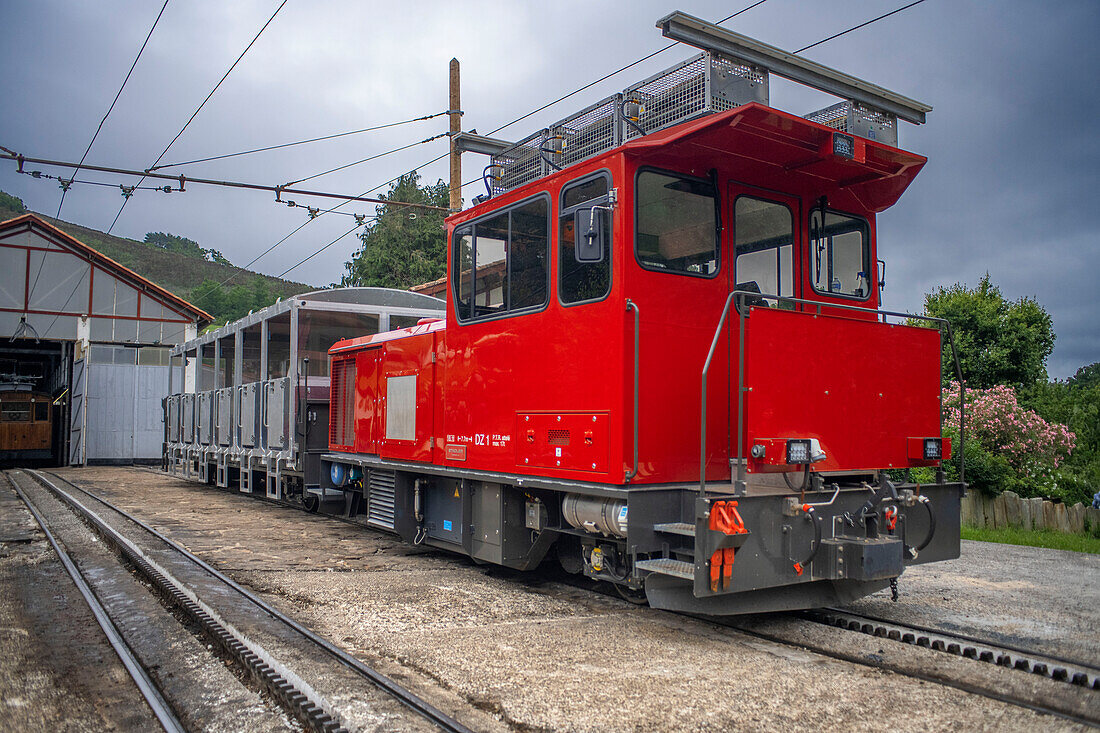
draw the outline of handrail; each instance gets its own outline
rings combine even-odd
[[[624,483],[628,483],[637,475],[639,462],[638,456],[639,452],[638,442],[639,438],[639,379],[640,309],[629,297],[625,302],[626,310],[634,310],[634,368],[633,391],[633,467],[625,476]]]
[[[728,315],[731,302],[740,291],[732,291],[726,299],[701,375],[702,391],[701,403],[700,476],[700,497],[705,497],[706,471],[706,424],[707,402],[707,377],[713,356],[719,340],[723,326]],[[741,381],[743,370],[739,368],[739,403],[738,410],[740,423],[741,405]],[[738,446],[739,455],[741,439],[739,435]],[[740,350],[743,356],[743,349]]]
[[[843,304],[824,303],[820,301],[741,290],[730,291],[725,303],[701,374],[700,472],[699,496],[706,497],[706,439],[707,375],[732,302],[736,299],[739,322],[738,387],[737,472],[734,485],[736,494],[743,494],[745,487],[745,463],[743,454],[744,396],[744,323],[748,315],[744,310],[746,297],[750,297],[810,305],[815,306],[817,315],[822,314],[822,308],[832,308],[882,316],[884,324],[886,316],[918,320],[936,324],[946,329],[952,353],[955,375],[960,387],[959,450],[959,481],[965,485],[965,387],[962,377],[960,364],[951,326],[947,319]],[[942,433],[942,411],[940,419]]]

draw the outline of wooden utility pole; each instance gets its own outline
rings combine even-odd
[[[461,155],[457,148],[455,136],[461,131],[460,72],[460,64],[456,58],[452,58],[449,65],[449,97],[450,163],[450,199],[449,203],[451,212],[459,212],[462,207]]]

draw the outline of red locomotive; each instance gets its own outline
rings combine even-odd
[[[659,23],[667,36],[700,46],[703,53],[516,144],[464,134],[464,149],[493,154],[486,175],[490,197],[448,219],[447,318],[395,331],[337,342],[331,349],[330,450],[322,459],[325,487],[345,491],[350,512],[405,538],[518,569],[534,568],[553,547],[565,567],[647,598],[655,607],[723,614],[840,604],[886,586],[910,564],[958,557],[960,483],[894,484],[885,470],[938,465],[951,447],[941,436],[941,329],[895,324],[878,308],[884,273],[876,256],[876,215],[895,203],[927,160],[895,146],[898,118],[920,123],[930,107],[677,12]],[[769,71],[838,94],[845,102],[804,119],[766,106]]]

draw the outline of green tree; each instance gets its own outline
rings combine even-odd
[[[187,238],[163,232],[150,232],[145,235],[145,243],[165,250],[201,259],[207,259],[206,252],[196,241]]]
[[[345,265],[345,273],[341,280],[341,286],[372,286],[404,289],[440,278],[445,274],[446,244],[444,224],[445,212],[387,203],[377,206],[377,219],[360,235],[362,246]],[[382,198],[392,202],[404,202],[446,207],[449,203],[448,185],[441,181],[433,185],[419,186],[419,173],[414,171],[399,178]]]
[[[15,215],[26,213],[26,208],[23,201],[19,198],[10,195],[0,190],[0,210],[10,211]]]
[[[1014,302],[1006,300],[998,287],[992,284],[988,272],[973,290],[960,283],[947,287],[939,287],[925,297],[925,315],[947,319],[952,326],[963,378],[969,387],[988,388],[1001,384],[1023,387],[1047,380],[1046,361],[1053,348],[1055,337],[1051,318],[1034,298],[1022,297]],[[955,375],[949,342],[945,337],[943,351],[943,372],[945,380],[950,381]]]
[[[231,265],[232,263],[219,251],[211,248],[211,249],[204,250],[206,258],[215,263],[226,265]]]
[[[258,310],[274,303],[277,298],[271,291],[267,282],[262,277],[255,277],[250,284],[237,284],[227,290],[219,283],[212,280],[206,280],[192,291],[190,298],[195,305],[205,310],[213,316],[215,321],[212,327],[218,327],[243,317],[250,311]]]
[[[1087,387],[1100,385],[1100,362],[1093,362],[1095,363],[1080,367],[1073,376],[1067,380],[1070,385],[1082,387]]]

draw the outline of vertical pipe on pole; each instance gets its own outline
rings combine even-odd
[[[449,99],[450,163],[450,195],[449,206],[452,213],[460,211],[462,207],[461,155],[457,148],[455,136],[461,131],[460,72],[460,64],[456,58],[451,58],[449,66]]]

